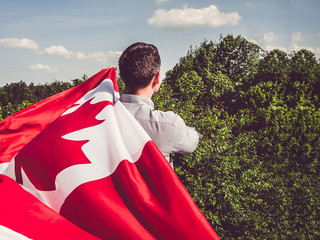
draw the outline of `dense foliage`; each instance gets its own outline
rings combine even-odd
[[[161,92],[155,98],[157,107],[163,110],[172,110],[179,113],[189,125],[197,128],[204,136],[196,151],[190,155],[174,155],[175,170],[202,211],[222,239],[320,239],[320,179],[319,174],[320,138],[320,63],[310,51],[302,50],[288,54],[279,50],[265,52],[258,46],[239,36],[228,35],[217,43],[205,41],[198,47],[190,50],[171,71],[167,72]]]
[[[83,75],[82,79],[75,79],[70,82],[55,81],[52,83],[40,84],[36,85],[32,83],[28,85],[22,81],[15,83],[7,84],[0,88],[0,120],[1,120],[18,111],[57,93],[68,89],[79,84],[87,79],[87,75]]]
[[[198,47],[192,48],[166,76],[160,92],[154,96],[156,107],[162,110],[172,110],[180,114],[190,126],[195,127],[204,136],[194,154],[184,155],[175,154],[174,159],[175,171],[209,221],[222,239],[320,239],[320,187],[319,183],[320,129],[320,64],[311,51],[302,50],[288,54],[279,50],[265,52],[258,46],[239,36],[228,35],[216,43],[205,41]],[[39,86],[27,85],[22,82],[10,84],[0,88],[0,119],[48,96],[77,84],[83,80],[73,80],[73,83],[56,82]]]

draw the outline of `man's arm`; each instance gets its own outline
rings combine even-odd
[[[175,152],[184,154],[185,153],[192,153],[196,148],[200,139],[202,138],[202,135],[197,131],[193,128],[186,126],[185,122],[184,121],[181,117],[177,115],[177,119],[176,119],[174,132],[172,142],[172,151]]]

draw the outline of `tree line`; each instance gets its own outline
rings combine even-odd
[[[276,49],[269,52],[240,36],[226,35],[217,42],[205,41],[196,47],[191,47],[185,56],[181,58],[174,68],[166,73],[160,92],[153,97],[157,109],[164,110],[172,110],[178,113],[189,125],[194,127],[204,136],[195,152],[188,155],[174,154],[175,171],[199,207],[222,239],[318,239],[320,235],[320,179],[319,175],[320,167],[319,161],[320,151],[320,63],[312,52],[304,49],[289,53]],[[0,88],[0,119],[53,94],[76,85],[86,79],[85,77],[68,83],[57,81],[51,84],[37,85],[27,85],[23,82],[8,84]],[[119,80],[120,90],[123,90],[123,83]]]
[[[87,75],[83,75],[81,79],[74,79],[69,82],[65,82],[57,80],[51,83],[40,84],[36,85],[32,83],[28,85],[23,81],[18,82],[9,84],[8,83],[0,88],[0,120],[4,119],[12,114],[25,108],[33,104],[51,96],[55,94],[68,89],[77,85],[81,83],[87,79]]]

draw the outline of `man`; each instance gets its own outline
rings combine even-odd
[[[160,77],[160,69],[161,61],[158,50],[154,45],[139,42],[130,46],[124,51],[120,57],[119,62],[120,77],[125,84],[125,94],[121,95],[120,100],[129,111],[136,119],[149,135],[173,168],[173,163],[170,157],[170,153],[191,153],[196,149],[199,139],[201,136],[196,130],[185,125],[181,117],[171,111],[166,112],[154,110],[154,104],[151,99],[153,95],[159,90],[161,82]]]

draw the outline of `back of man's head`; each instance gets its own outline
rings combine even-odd
[[[128,47],[122,54],[119,60],[119,68],[120,74],[122,81],[126,84],[126,89],[130,91],[130,93],[134,93],[138,90],[148,86],[152,79],[155,75],[160,69],[161,61],[159,53],[157,48],[153,45],[140,42],[137,42]]]

